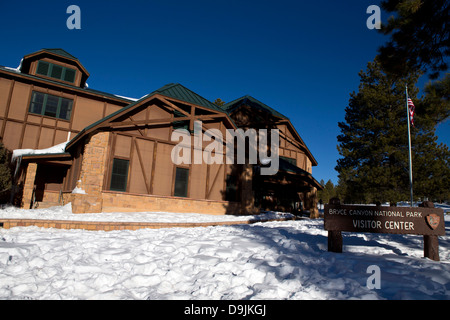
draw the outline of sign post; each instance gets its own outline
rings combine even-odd
[[[328,251],[335,252],[342,252],[342,232],[363,232],[376,233],[399,234],[412,234],[424,236],[424,256],[439,262],[438,236],[445,236],[445,226],[443,210],[438,208],[422,207],[395,207],[373,206],[364,206],[333,204],[326,204],[324,210],[324,227],[328,232]]]

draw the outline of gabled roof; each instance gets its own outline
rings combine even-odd
[[[267,105],[249,95],[246,95],[242,97],[225,104],[221,107],[229,113],[234,112],[232,111],[236,109],[242,105],[248,105],[253,108],[259,109],[267,112],[274,116],[284,119],[289,119],[286,116],[273,109]]]
[[[249,107],[264,111],[275,117],[279,118],[279,119],[284,121],[289,125],[296,136],[302,144],[311,161],[313,166],[318,165],[316,160],[290,121],[289,118],[275,110],[267,105],[256,99],[248,95],[246,95],[223,105],[222,108],[229,114],[233,113],[233,111],[237,110],[240,106],[244,105],[248,105]]]
[[[221,112],[225,111],[218,106],[194,92],[180,84],[176,83],[170,83],[149,94],[153,95],[157,93],[166,96],[197,105],[205,107],[212,110]]]
[[[175,99],[207,108],[216,112],[219,112],[225,115],[234,126],[233,121],[225,111],[216,105],[178,83],[170,83],[144,96],[138,100],[101,119],[85,128],[74,137],[67,145],[66,150],[70,147],[83,136],[101,126],[102,124],[112,120],[142,104],[146,100],[156,95],[159,95]]]
[[[45,48],[40,51],[46,51],[56,55],[62,56],[68,58],[79,61],[78,58],[77,58],[69,53],[63,49],[59,48]]]

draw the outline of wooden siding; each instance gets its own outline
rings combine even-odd
[[[306,153],[307,148],[301,140],[296,137],[295,131],[290,122],[284,119],[279,120],[267,114],[244,105],[235,111],[231,116],[238,126],[245,128],[249,127],[252,128],[256,128],[260,126],[264,128],[275,128],[279,129],[280,136],[279,147],[279,156],[295,159],[296,165],[300,168],[310,173],[312,172],[312,162]]]
[[[220,201],[224,199],[226,164],[186,164],[174,165],[171,158],[171,153],[178,141],[169,141],[173,130],[172,122],[175,108],[161,101],[152,100],[145,104],[116,119],[107,126],[112,127],[110,155],[108,161],[107,177],[104,186],[105,191],[109,190],[111,178],[112,163],[114,158],[129,160],[129,173],[126,193],[163,196],[174,196],[175,174],[176,167],[189,168],[188,198],[214,200]],[[220,129],[225,136],[225,127],[220,119],[208,121],[203,127],[203,131],[212,128]],[[187,114],[195,114],[196,106],[184,106],[183,111]],[[195,151],[192,144],[191,149],[192,158]],[[203,143],[203,148],[211,142],[207,141]],[[221,155],[225,160],[225,154]],[[184,111],[189,107],[188,112]]]
[[[84,128],[88,125],[103,118],[104,116],[116,111],[123,107],[126,103],[121,103],[115,104],[110,101],[99,99],[91,99],[85,96],[81,96],[74,92],[68,89],[57,90],[46,88],[41,85],[25,83],[18,81],[4,78],[0,78],[0,140],[9,150],[20,149],[38,149],[47,148],[66,141],[72,138]],[[33,114],[28,112],[33,91],[45,93],[73,100],[73,104],[71,118],[69,121],[46,116]]]

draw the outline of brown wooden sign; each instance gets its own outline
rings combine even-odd
[[[324,212],[325,230],[332,230],[354,232],[386,233],[403,234],[432,235],[441,236],[445,235],[445,226],[443,210],[438,208],[408,207],[361,206],[345,205],[325,205]]]
[[[444,213],[442,209],[425,207],[395,207],[373,206],[339,205],[341,204],[327,204],[324,208],[324,227],[328,232],[328,251],[337,252],[342,252],[342,231],[353,232],[385,233],[394,234],[412,234],[424,236],[424,256],[439,262],[438,238],[436,237],[445,235],[445,228]]]

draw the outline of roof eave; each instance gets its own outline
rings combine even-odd
[[[64,83],[43,78],[13,70],[10,68],[0,66],[0,72],[4,72],[10,74],[15,77],[22,78],[26,79],[30,81],[34,81],[42,83],[49,85],[66,88],[70,90],[73,90],[79,93],[95,96],[108,100],[124,102],[131,102],[131,100],[111,94],[88,88],[83,88]]]

